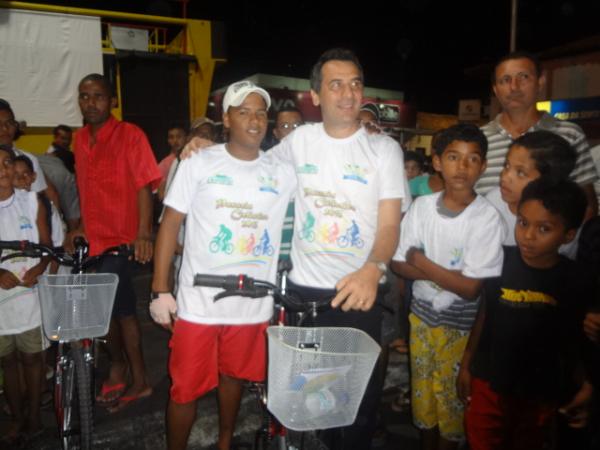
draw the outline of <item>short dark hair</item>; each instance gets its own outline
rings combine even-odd
[[[111,98],[115,97],[115,91],[112,84],[109,79],[105,76],[101,74],[95,73],[91,73],[82,78],[78,86],[79,87],[84,83],[89,81],[101,83],[108,93]]]
[[[420,153],[413,151],[406,151],[404,154],[404,162],[412,161],[416,162],[419,166],[422,171],[423,169],[424,163],[424,159],[423,157]]]
[[[435,135],[435,139],[433,139],[433,148],[437,156],[441,156],[446,148],[454,141],[472,142],[478,145],[480,150],[480,154],[483,159],[486,159],[488,144],[486,136],[483,133],[476,125],[464,123],[459,123],[443,130],[438,134]]]
[[[0,151],[3,151],[9,154],[9,157],[14,161],[16,157],[16,155],[14,151],[11,146],[0,144]]]
[[[278,110],[276,114],[278,115],[278,114],[286,112],[291,112],[301,114],[299,115],[303,116],[302,112],[294,105],[284,105]]]
[[[547,178],[541,177],[531,182],[524,188],[518,208],[519,209],[528,201],[536,200],[540,201],[547,210],[552,214],[560,216],[567,230],[576,229],[580,227],[583,222],[584,217],[587,206],[587,200],[584,192],[581,187],[574,182],[569,180],[562,180],[557,182]]]
[[[59,131],[62,131],[68,133],[72,133],[72,129],[70,126],[62,124],[60,124],[53,128],[53,135],[57,135]]]
[[[20,162],[24,163],[27,166],[31,173],[35,173],[34,167],[32,162],[30,158],[24,155],[19,155],[14,158],[14,163]]]
[[[529,150],[529,155],[535,162],[536,168],[543,177],[550,179],[556,182],[567,179],[575,167],[577,156],[575,149],[563,138],[556,134],[546,130],[539,130],[524,134],[515,140],[510,146],[511,148],[517,145]]]
[[[526,59],[530,60],[533,64],[536,72],[536,76],[539,77],[542,73],[542,68],[541,63],[538,57],[532,53],[527,51],[513,51],[503,56],[497,60],[494,66],[491,76],[491,83],[495,84],[496,80],[496,76],[495,76],[497,68],[503,63],[509,60],[522,59]]]
[[[336,61],[345,61],[352,62],[359,70],[361,81],[364,81],[364,76],[362,67],[355,53],[351,50],[343,48],[333,48],[324,52],[319,58],[312,68],[310,76],[310,87],[314,92],[319,92],[321,88],[322,78],[322,68],[327,62],[335,60]]]
[[[175,129],[181,129],[186,135],[188,132],[188,127],[185,126],[181,123],[172,123],[168,125],[167,131],[169,131]]]

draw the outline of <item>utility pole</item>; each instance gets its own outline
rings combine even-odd
[[[510,52],[516,51],[516,44],[517,24],[517,20],[518,0],[511,0],[511,18],[510,41]]]

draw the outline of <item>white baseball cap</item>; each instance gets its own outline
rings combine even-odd
[[[265,101],[268,110],[271,105],[271,100],[267,91],[259,87],[251,81],[247,80],[232,83],[228,88],[223,98],[223,112],[227,112],[230,107],[239,107],[250,93],[258,93]]]

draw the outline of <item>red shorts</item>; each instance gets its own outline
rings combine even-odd
[[[247,325],[209,325],[193,323],[179,319],[175,323],[174,331],[169,344],[171,351],[169,363],[169,370],[172,381],[170,392],[171,399],[177,403],[187,403],[193,401],[218,386],[220,373],[234,378],[260,382],[265,379],[266,365],[266,333],[267,323]]]
[[[557,408],[554,403],[537,401],[498,394],[491,389],[488,382],[474,377],[471,383],[471,400],[465,412],[465,431],[470,450],[531,450],[553,448],[552,444],[554,440],[555,422]]]

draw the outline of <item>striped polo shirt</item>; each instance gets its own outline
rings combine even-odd
[[[598,177],[586,137],[581,128],[575,123],[559,120],[544,112],[539,121],[530,128],[527,132],[546,130],[554,133],[562,137],[570,143],[577,152],[577,159],[575,168],[571,174],[572,180],[583,186],[597,181]],[[514,140],[511,136],[500,124],[501,112],[495,119],[481,128],[488,140],[487,165],[486,170],[477,183],[475,188],[478,193],[485,194],[495,187],[499,185],[499,179],[509,147]]]

